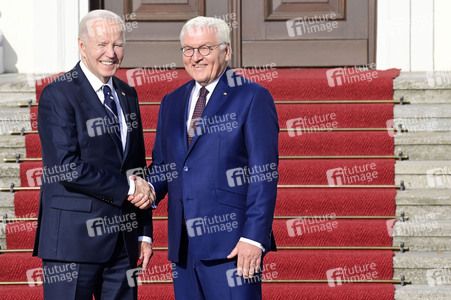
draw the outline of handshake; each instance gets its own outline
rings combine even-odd
[[[134,182],[135,186],[135,194],[127,196],[127,200],[137,207],[144,210],[149,208],[153,206],[156,200],[156,195],[154,190],[149,183],[140,177],[136,176],[137,175],[133,175],[128,178]]]

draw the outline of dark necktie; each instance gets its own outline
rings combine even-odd
[[[108,85],[104,85],[103,87],[104,97],[104,107],[108,115],[111,120],[111,123],[107,125],[108,127],[112,128],[113,136],[117,137],[118,139],[121,151],[122,151],[121,133],[118,115],[117,107],[113,97],[111,89]]]
[[[188,144],[188,149],[195,134],[195,130],[200,118],[201,117],[206,105],[206,101],[207,95],[209,91],[204,87],[203,86],[200,90],[199,96],[192,116],[191,123],[188,129],[188,134],[187,138]]]

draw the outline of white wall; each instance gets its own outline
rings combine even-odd
[[[435,71],[451,70],[451,19],[448,14],[451,10],[451,0],[378,0],[378,14],[377,67],[383,69],[395,67],[400,68],[404,71]]]
[[[54,73],[68,70],[73,67],[79,59],[77,41],[79,20],[88,12],[88,0],[24,0],[18,1],[0,0],[0,28],[4,35],[4,58],[5,72],[36,73]]]
[[[53,73],[69,70],[79,59],[77,41],[78,22],[88,11],[88,0],[0,0],[0,29],[4,34],[4,63],[6,72],[34,73]],[[406,71],[451,70],[451,19],[448,14],[451,10],[451,0],[378,0],[377,67],[383,69],[396,67]]]

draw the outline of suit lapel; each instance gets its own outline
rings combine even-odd
[[[80,98],[79,98],[81,102],[85,103],[94,110],[97,116],[103,120],[105,120],[109,118],[103,106],[96,93],[82,71],[80,66],[77,63],[76,70],[80,76],[78,77],[80,81],[80,87],[79,92]],[[117,155],[122,158],[122,150],[121,152],[122,145],[119,145],[117,138],[114,137],[115,133],[110,131],[107,133],[116,145]]]
[[[125,92],[121,89],[119,85],[116,81],[119,80],[115,77],[113,77],[113,82],[120,105],[125,119],[124,122],[127,127],[128,125],[129,123],[135,121],[133,120],[129,120],[131,114],[127,96]],[[126,139],[125,150],[123,156],[123,163],[130,149],[131,143],[131,135],[128,130],[128,128],[127,128],[126,135]],[[119,146],[122,147],[122,145]]]
[[[201,118],[206,119],[210,119],[219,111],[221,107],[225,104],[230,92],[230,87],[227,82],[227,77],[223,74],[220,79],[213,92],[209,100],[207,105],[204,110]],[[191,143],[189,153],[196,143],[198,139],[204,135],[195,135]],[[205,128],[210,125],[206,124],[204,125],[198,124],[198,126],[203,126],[203,132],[205,132]],[[229,69],[228,67],[226,71]],[[185,126],[186,128],[186,123]],[[185,132],[186,134],[186,129]]]
[[[195,84],[195,80],[192,80],[188,86],[187,84],[187,87],[183,97],[184,101],[185,101],[183,107],[181,104],[180,109],[180,111],[181,115],[176,119],[183,121],[183,125],[182,123],[181,126],[176,126],[179,128],[184,128],[181,132],[181,137],[184,148],[187,152],[185,153],[188,153],[187,135],[187,122],[190,109],[189,108],[189,100],[193,89]]]

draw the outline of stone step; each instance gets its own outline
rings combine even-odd
[[[431,213],[423,216],[417,215],[409,215],[410,219],[406,221],[396,221],[394,228],[392,230],[392,235],[395,237],[451,237],[451,224],[451,220],[440,220],[436,214]],[[389,224],[394,221],[387,221],[387,227],[390,232]],[[448,240],[451,246],[451,238]]]
[[[399,76],[393,80],[393,86],[395,90],[401,89],[403,90],[407,89],[410,90],[422,90],[426,89],[433,90],[451,90],[451,71],[437,71],[433,72],[401,72]]]
[[[14,195],[11,193],[4,192],[0,192],[0,218],[3,218],[4,215],[7,215],[9,217],[13,217],[15,216],[14,207]],[[4,228],[3,223],[0,223],[0,245],[1,249],[5,249],[6,247],[5,232]]]
[[[398,185],[403,180],[406,188],[407,189],[451,189],[451,161],[397,161],[395,165],[395,181]]]
[[[419,218],[417,216],[435,216],[436,220],[451,220],[451,193],[447,190],[423,190],[419,189],[417,190],[411,190],[399,191],[396,196],[396,215],[399,215],[403,212],[414,220]]]
[[[21,155],[21,157],[25,157],[25,137],[23,136],[0,135],[0,163],[3,162],[4,157],[5,158],[15,158],[17,153]]]
[[[435,104],[442,103],[440,104],[451,103],[451,72],[403,72],[394,81],[394,99],[399,99],[402,97],[409,100],[413,105],[420,104]]]
[[[431,90],[427,89],[423,90],[406,90],[394,89],[394,99],[398,99],[402,98],[410,100],[411,105],[424,104],[447,104],[451,103],[451,89],[447,90]]]
[[[19,92],[35,92],[35,79],[36,77],[31,74],[6,73],[0,75],[0,92],[4,93]]]
[[[451,246],[450,237],[446,236],[446,237],[399,237],[394,236],[393,239],[393,246],[399,247],[401,243],[410,248],[408,249],[412,252],[442,252],[444,251],[451,252]]]
[[[433,286],[425,285],[408,285],[404,286],[396,285],[395,296],[395,300],[449,300],[451,297],[451,286],[447,285],[437,285]]]
[[[411,252],[428,251],[451,251],[451,220],[442,220],[436,215],[432,213],[423,216],[417,215],[408,215],[413,219],[405,222],[397,221],[392,229],[393,221],[391,220],[387,220],[387,231],[389,235],[393,235],[393,245],[398,246],[402,243],[409,247]]]
[[[35,91],[31,91],[33,92],[0,92],[0,107],[3,108],[17,108],[19,103],[22,104],[28,104],[29,100],[32,100],[34,104],[35,102],[36,104],[36,96]],[[27,108],[22,108],[25,109]]]
[[[407,252],[403,253],[396,253],[393,258],[394,274],[394,278],[398,278],[403,275],[415,285],[444,285],[448,286],[451,285],[451,252]]]
[[[9,187],[12,182],[16,185],[14,186],[20,186],[20,165],[15,163],[0,163],[0,187]]]
[[[418,118],[418,121],[424,120],[426,121],[430,119],[451,118],[451,104],[442,104],[438,105],[434,104],[420,104],[416,105],[394,105],[394,118]]]
[[[10,131],[19,131],[23,128],[26,130],[31,130],[30,113],[29,109],[25,108],[5,108],[0,110],[0,135],[9,135]]]
[[[436,160],[451,160],[451,132],[407,132],[409,133],[395,134],[395,153],[403,152],[403,154],[408,155],[410,160],[421,160],[425,161]]]

